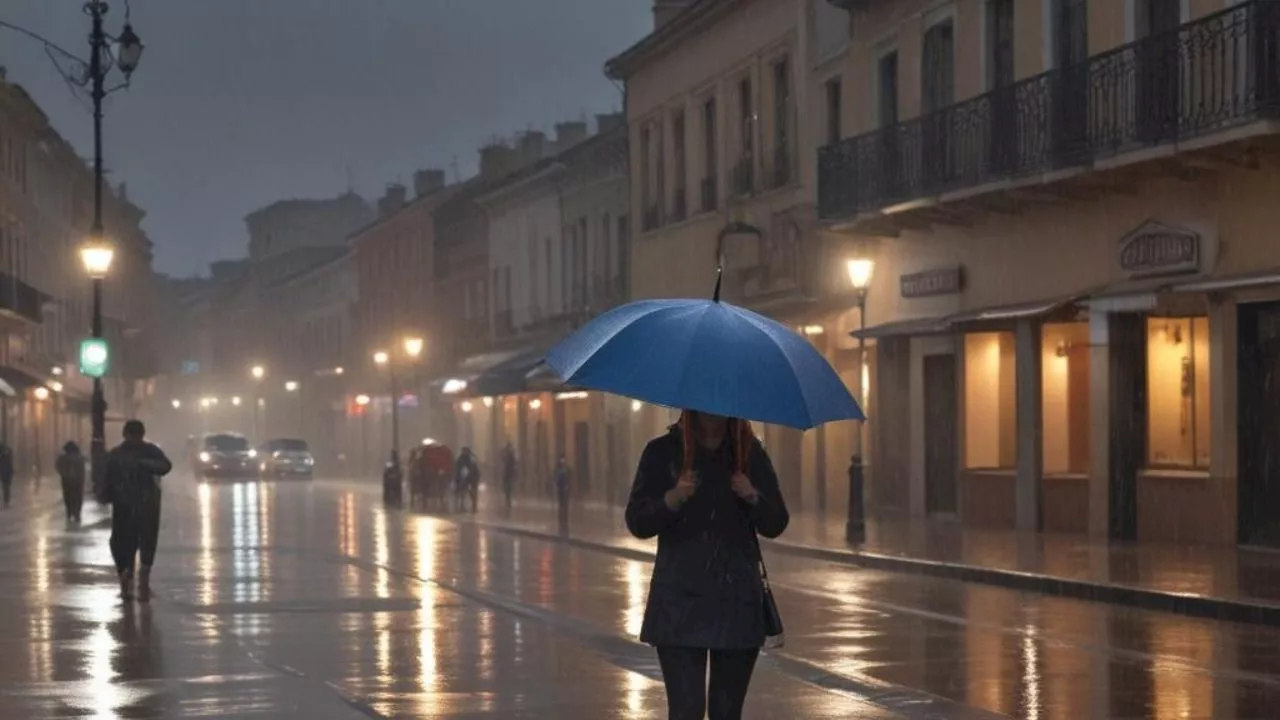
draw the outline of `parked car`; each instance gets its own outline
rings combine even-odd
[[[251,447],[247,438],[235,433],[210,433],[202,436],[197,444],[197,451],[193,460],[193,473],[198,478],[247,478],[256,477],[258,452]]]
[[[312,478],[315,460],[305,439],[280,438],[267,441],[259,450],[259,470],[262,476],[277,478],[288,476]]]

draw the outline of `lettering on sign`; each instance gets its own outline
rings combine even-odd
[[[961,267],[954,267],[925,271],[900,276],[900,290],[902,298],[916,298],[959,293],[963,287],[963,273]]]
[[[1121,239],[1119,249],[1119,257],[1121,268],[1132,277],[1146,277],[1170,274],[1192,273],[1200,270],[1200,251],[1201,239],[1199,234],[1183,228],[1177,228],[1153,221],[1149,221]]]

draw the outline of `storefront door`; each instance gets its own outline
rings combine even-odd
[[[1280,547],[1280,303],[1239,305],[1238,428],[1239,446],[1238,539],[1242,544]]]
[[[957,417],[958,413],[957,398],[956,357],[952,354],[928,355],[923,358],[924,388],[925,481],[926,511],[931,514],[938,513],[953,514],[957,513]]]

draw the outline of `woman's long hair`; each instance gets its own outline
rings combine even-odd
[[[734,471],[745,473],[751,448],[755,440],[755,436],[749,421],[735,418],[728,418],[727,438],[731,441],[734,454]],[[692,471],[696,443],[695,424],[697,411],[683,410],[677,424],[681,433],[683,457],[682,467],[683,471]]]

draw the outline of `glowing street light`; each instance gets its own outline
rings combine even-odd
[[[114,247],[100,235],[95,235],[79,248],[79,253],[82,264],[91,279],[100,280],[108,276],[114,257]]]
[[[233,396],[231,400],[233,406],[239,407],[242,402],[241,396]]]
[[[412,358],[417,358],[421,355],[425,343],[423,338],[414,336],[404,338],[403,343],[404,348],[407,355]]]
[[[176,410],[181,408],[182,404],[180,399],[175,398],[171,400],[172,407]]]
[[[252,377],[256,380],[262,380],[265,375],[265,368],[261,365],[254,365],[250,371]]]
[[[388,364],[390,359],[388,352],[379,350],[374,352],[373,357],[375,364],[380,366],[384,366]]]
[[[284,384],[284,389],[288,392],[296,392],[299,388],[299,382],[290,380]]]
[[[371,401],[370,395],[365,394],[360,394],[355,397],[355,401],[356,405],[363,407],[369,405]]]
[[[41,386],[35,388],[33,392],[35,399],[40,401],[44,401],[48,399],[50,395],[50,391],[47,387]]]

